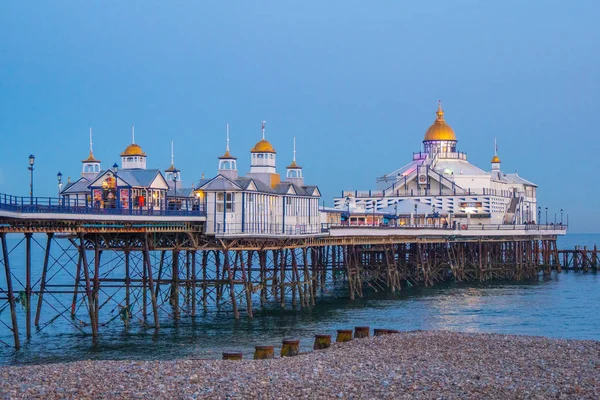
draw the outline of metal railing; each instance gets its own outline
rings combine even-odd
[[[194,199],[188,199],[173,201],[168,198],[167,208],[154,207],[151,205],[143,207],[122,207],[117,203],[113,203],[114,207],[100,207],[86,201],[73,199],[45,197],[35,197],[15,196],[4,194],[0,194],[0,210],[4,210],[17,213],[37,214],[41,213],[68,214],[115,215],[152,216],[206,216],[206,206],[205,202],[200,202]]]
[[[321,223],[306,225],[294,225],[272,224],[259,224],[255,225],[247,224],[244,226],[238,223],[226,223],[228,224],[217,223],[215,229],[215,234],[220,235],[246,235],[250,236],[254,235],[293,236],[297,236],[319,234],[325,233],[329,230],[323,230],[323,227]]]
[[[566,231],[569,226],[558,224],[544,224],[540,225],[532,224],[524,225],[526,224],[480,224],[460,224],[444,226],[445,225],[421,224],[404,224],[406,225],[384,224],[375,225],[364,223],[351,223],[344,222],[336,224],[328,223],[322,225],[322,231],[328,231],[332,228],[353,228],[376,229],[380,228],[391,229],[405,229],[409,230],[422,229],[432,229],[444,231],[457,231],[461,230],[482,231],[495,231],[500,230],[505,231],[515,230],[538,231]]]

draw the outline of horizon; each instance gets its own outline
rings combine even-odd
[[[266,137],[277,150],[279,174],[292,159],[292,140],[296,137],[297,163],[303,167],[306,184],[317,185],[323,194],[320,202],[330,206],[343,190],[375,190],[375,178],[409,163],[412,152],[421,151],[423,135],[434,119],[437,102],[441,98],[446,120],[457,134],[459,150],[467,153],[471,163],[489,172],[496,139],[503,172],[515,172],[538,185],[538,206],[549,208],[548,220],[562,208],[569,217],[571,234],[597,234],[600,220],[592,201],[600,192],[593,184],[596,179],[595,95],[600,89],[599,52],[593,50],[600,29],[593,20],[600,6],[589,0],[567,5],[556,1],[500,4],[443,3],[401,5],[390,1],[367,5],[357,2],[283,4],[272,1],[259,4],[182,4],[177,7],[159,2],[112,4],[40,4],[6,3],[0,6],[0,32],[6,39],[0,50],[0,131],[4,144],[0,150],[0,193],[26,196],[29,192],[28,155],[35,154],[34,196],[57,196],[57,171],[74,180],[80,176],[81,162],[89,153],[89,127],[93,128],[94,155],[103,162],[103,170],[120,160],[119,154],[131,141],[131,125],[137,127],[135,140],[148,155],[148,168],[164,170],[170,165],[172,140],[175,148],[175,165],[182,171],[183,185],[216,175],[217,157],[225,152],[225,124],[229,122],[231,154],[237,157],[240,174],[248,172],[250,148],[261,139],[261,121],[266,120]]]

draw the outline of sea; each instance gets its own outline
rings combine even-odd
[[[83,335],[62,318],[56,319],[52,325],[38,332],[34,329],[32,338],[27,340],[24,335],[24,324],[20,323],[22,347],[18,352],[0,342],[0,365],[14,365],[65,362],[83,360],[130,360],[213,359],[220,358],[222,352],[229,350],[243,351],[246,357],[251,357],[255,345],[280,345],[283,338],[299,338],[303,352],[311,350],[315,334],[335,334],[337,329],[351,329],[356,326],[365,326],[403,330],[442,330],[542,336],[558,338],[600,340],[600,315],[595,310],[600,301],[600,274],[566,271],[549,277],[517,282],[503,281],[488,283],[447,283],[428,288],[420,287],[403,288],[398,294],[368,292],[365,298],[349,300],[344,284],[331,285],[325,289],[316,306],[308,309],[272,307],[255,311],[255,317],[251,319],[243,316],[237,322],[230,312],[210,312],[193,317],[183,317],[178,323],[163,321],[159,332],[139,326],[130,326],[127,330],[118,320],[100,328],[101,336],[95,345],[90,335]],[[570,234],[559,238],[558,249],[573,249],[576,245],[591,248],[596,244],[600,245],[600,234]],[[10,320],[5,308],[0,314],[0,340],[11,343],[11,334],[6,325]]]

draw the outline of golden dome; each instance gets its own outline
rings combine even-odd
[[[442,140],[447,141],[457,141],[456,136],[452,128],[445,122],[444,117],[444,112],[441,106],[441,100],[438,104],[438,109],[436,113],[437,116],[435,121],[428,129],[425,134],[424,141],[438,141]]]
[[[499,163],[501,162],[498,156],[496,155],[492,158],[491,163]]]
[[[90,151],[89,157],[81,162],[86,163],[96,162],[98,163],[101,161],[94,158],[92,151]]]
[[[146,152],[145,154],[142,149],[138,144],[132,143],[125,149],[123,153],[121,153],[121,156],[146,156]]]
[[[267,140],[263,139],[256,143],[256,144],[251,151],[251,153],[276,153],[275,149],[273,147]]]

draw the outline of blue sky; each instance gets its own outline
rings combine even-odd
[[[243,174],[249,167],[249,150],[260,137],[261,120],[267,120],[267,137],[277,149],[280,170],[291,161],[292,137],[297,136],[298,163],[303,166],[307,183],[319,185],[327,204],[344,189],[374,189],[374,178],[404,165],[419,148],[425,131],[434,120],[437,99],[442,99],[447,120],[457,134],[460,150],[468,153],[471,162],[488,170],[496,136],[504,171],[515,172],[539,185],[539,204],[552,214],[564,207],[575,232],[599,232],[598,133],[600,78],[599,25],[600,3],[596,1],[439,1],[417,2],[381,1],[128,1],[65,2],[2,1],[0,7],[0,193],[28,194],[27,155],[36,154],[36,195],[55,195],[57,171],[75,179],[88,152],[88,127],[94,127],[94,151],[105,167],[113,164],[131,140],[131,124],[136,124],[136,140],[148,154],[148,166],[164,169],[170,164],[170,141],[175,140],[176,166],[182,170],[184,183],[215,174],[218,155],[224,152],[225,121],[231,123],[231,152],[239,158],[238,167]]]

